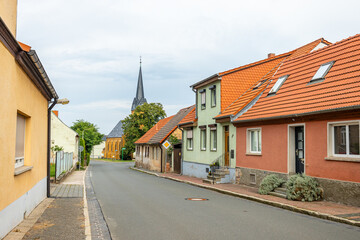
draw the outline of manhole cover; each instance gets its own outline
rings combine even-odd
[[[200,198],[185,198],[185,200],[194,201],[207,201],[210,199]]]

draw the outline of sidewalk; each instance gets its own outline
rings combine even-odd
[[[226,194],[251,200],[281,208],[329,220],[348,224],[358,226],[360,227],[360,207],[349,206],[337,203],[322,201],[309,202],[293,201],[269,195],[261,195],[257,192],[257,188],[236,184],[219,184],[211,185],[202,182],[202,179],[182,175],[173,173],[159,173],[137,168],[131,168],[131,169],[154,175],[164,178],[193,185],[204,188],[220,192]]]
[[[4,240],[17,240],[24,239],[28,240],[33,239],[86,239],[89,235],[89,221],[88,216],[85,217],[87,211],[86,202],[84,207],[84,183],[85,171],[74,171],[60,184],[51,184],[51,197],[44,200],[33,210],[31,214],[27,217],[4,238]],[[85,206],[86,211],[83,210]]]

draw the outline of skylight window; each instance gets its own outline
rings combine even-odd
[[[290,75],[284,75],[286,76],[279,77],[279,78],[271,89],[268,94],[275,94],[277,92],[284,82],[288,77]]]
[[[334,63],[334,61],[330,62],[329,62],[321,65],[313,77],[310,82],[322,80],[324,80],[325,77],[333,65]]]
[[[263,80],[257,83],[253,88],[253,90],[254,90],[260,87],[266,80],[267,79]]]

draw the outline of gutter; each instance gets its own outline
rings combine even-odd
[[[52,108],[56,105],[58,98],[55,98],[53,102],[48,109],[48,128],[47,135],[48,139],[47,144],[47,197],[50,197],[50,157],[51,139],[51,112]]]

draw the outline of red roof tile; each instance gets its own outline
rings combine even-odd
[[[196,121],[195,111],[195,107],[179,122],[178,126],[179,125],[182,125],[192,123]],[[194,106],[196,105],[192,105]]]
[[[31,50],[31,46],[25,44],[21,42],[18,42],[20,46],[24,51],[29,52]]]
[[[159,132],[161,128],[165,126],[174,116],[175,115],[162,119],[149,130],[139,139],[134,143],[136,144],[147,143],[155,134]]]
[[[348,107],[360,106],[360,98],[359,94],[360,90],[360,35],[357,35],[299,57],[291,59],[285,61],[255,105],[235,121],[247,121],[259,119],[266,119],[284,117],[294,115],[299,115],[331,110]],[[309,83],[311,79],[322,64],[332,61],[336,61],[326,76],[324,81],[310,84]],[[278,78],[285,75],[290,75],[280,88],[275,95],[267,97],[267,94],[273,86]]]

